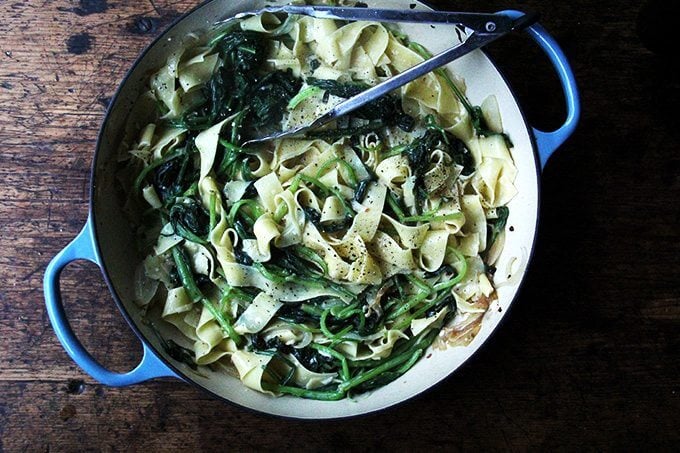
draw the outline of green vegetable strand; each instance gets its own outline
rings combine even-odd
[[[329,271],[327,263],[324,260],[317,252],[310,248],[299,244],[294,247],[295,252],[301,257],[306,259],[314,264],[319,267],[322,272],[324,276],[328,275]]]
[[[432,212],[428,212],[421,215],[411,216],[404,216],[399,219],[402,223],[423,222],[441,222],[445,221],[458,220],[463,218],[464,214],[460,212],[442,215],[436,215],[436,211]]]
[[[407,145],[398,145],[387,149],[382,155],[382,159],[387,159],[387,158],[402,154],[407,149]]]
[[[442,126],[437,123],[434,115],[427,115],[426,120],[426,124],[428,129],[434,130],[440,133],[444,141],[447,145],[451,144],[447,133]]]
[[[347,180],[349,183],[351,188],[356,188],[358,182],[354,168],[347,162],[343,159],[339,158],[335,158],[327,161],[320,166],[316,174],[317,181],[323,174],[327,169],[336,164],[338,164],[345,169]]]
[[[332,391],[326,391],[310,390],[302,388],[269,383],[263,383],[263,388],[276,393],[287,394],[304,398],[323,401],[337,401],[345,397],[345,392],[340,390]]]
[[[434,285],[434,291],[440,291],[445,290],[450,288],[461,282],[467,273],[468,265],[464,255],[458,250],[452,247],[447,247],[447,252],[454,254],[457,260],[460,265],[460,269],[456,269],[457,275],[453,278],[446,282],[444,282]]]
[[[315,86],[308,86],[300,91],[299,93],[292,98],[288,104],[287,109],[289,110],[293,110],[302,102],[308,98],[317,94],[323,91],[319,87]]]
[[[192,302],[201,302],[217,321],[220,326],[223,330],[234,342],[238,347],[241,343],[241,338],[239,334],[235,332],[231,324],[224,314],[215,308],[211,301],[204,297],[201,291],[196,284],[191,270],[187,262],[183,252],[176,244],[172,249],[172,253],[175,264],[183,286],[187,292]]]
[[[417,350],[409,354],[405,354],[398,356],[392,358],[381,365],[375,368],[362,372],[348,381],[339,384],[338,389],[345,392],[361,384],[362,383],[374,378],[385,372],[412,360],[413,355],[417,354],[421,351]]]
[[[388,359],[381,360],[377,366],[365,369],[349,379],[339,384],[336,390],[310,390],[270,383],[266,383],[267,390],[279,393],[288,394],[304,398],[326,401],[335,401],[344,398],[348,391],[391,371],[391,377],[397,377],[410,369],[422,355],[425,349],[430,346],[436,337],[438,332],[434,330],[430,330],[405,343],[404,347],[399,348],[399,353]]]
[[[488,220],[487,222],[490,228],[488,247],[495,242],[497,238],[504,230],[506,226],[509,215],[509,208],[505,206],[501,206],[496,208],[497,218],[492,220]]]
[[[300,276],[289,272],[282,269],[277,266],[267,266],[263,263],[255,262],[251,265],[267,279],[275,283],[280,284],[292,283],[312,288],[325,289],[331,289],[340,297],[351,300],[356,298],[356,295],[339,284],[322,277],[306,276]]]
[[[142,188],[141,186],[145,179],[148,174],[153,170],[177,157],[178,157],[185,153],[185,150],[177,150],[157,160],[152,162],[143,169],[140,173],[136,179],[134,183],[134,193],[141,193]]]
[[[227,216],[227,220],[230,225],[234,225],[237,216],[240,211],[243,216],[244,212],[239,210],[243,207],[247,207],[251,210],[253,215],[245,214],[246,217],[253,223],[254,223],[256,219],[263,215],[264,211],[257,201],[250,199],[242,199],[233,204],[229,211]]]
[[[191,184],[191,185],[182,195],[182,197],[186,198],[190,198],[195,196],[198,192],[198,184],[199,183],[195,182]]]
[[[307,183],[317,186],[321,191],[326,193],[333,194],[342,204],[346,214],[353,217],[355,213],[351,206],[344,197],[337,189],[333,188],[327,186],[318,179],[306,175],[301,173],[296,177]]]
[[[240,140],[240,130],[242,126],[243,121],[246,115],[249,111],[249,107],[246,107],[236,115],[232,122],[231,127],[231,131],[230,144],[237,144]]]
[[[435,299],[425,304],[419,308],[413,313],[408,316],[397,324],[396,324],[391,328],[399,330],[407,328],[413,320],[417,319],[423,316],[427,311],[436,306],[450,296],[447,292],[443,291]]]
[[[476,116],[476,113],[473,107],[467,98],[454,83],[444,68],[439,68],[434,70],[436,74],[442,77],[450,88],[459,99],[465,108],[472,117]],[[409,43],[409,48],[417,53],[426,60],[432,58],[432,54],[420,44],[413,41]]]
[[[282,202],[282,203],[278,205],[276,211],[274,212],[273,219],[276,223],[279,223],[288,213],[288,206],[286,203]]]
[[[431,291],[421,291],[415,295],[411,296],[410,300],[406,301],[394,311],[389,314],[386,319],[389,321],[397,319],[400,316],[406,313],[416,306],[428,297],[431,293]]]
[[[429,292],[431,292],[433,288],[429,284],[429,283],[419,278],[417,275],[413,274],[409,274],[408,276],[407,274],[407,279],[415,286],[421,290]]]
[[[193,277],[192,272],[188,265],[183,251],[177,245],[172,248],[172,255],[183,287],[184,287],[192,302],[197,302],[201,300],[203,296],[200,290],[197,286]]]
[[[216,206],[217,208],[217,197],[215,192],[210,192],[210,206],[209,215],[210,217],[209,232],[213,231],[217,223]]]
[[[413,353],[408,361],[398,369],[396,371],[397,374],[400,375],[404,373],[410,369],[422,356],[424,352],[424,350],[422,349],[418,349]]]
[[[406,217],[399,203],[394,195],[392,191],[388,190],[386,200],[388,204],[392,210],[397,216],[399,220],[403,223],[402,219]]]
[[[340,374],[344,381],[350,380],[350,375],[348,363],[346,357],[336,350],[326,346],[319,344],[315,343],[311,343],[310,347],[333,357],[337,359],[341,362],[342,369]]]
[[[348,334],[352,330],[352,326],[348,326],[336,333],[334,333],[328,328],[327,323],[327,316],[331,313],[331,309],[329,308],[322,313],[320,320],[320,325],[321,331],[326,337],[330,339],[338,342],[343,340],[344,335]]]
[[[439,68],[434,70],[435,73],[444,79],[446,83],[456,96],[461,102],[471,118],[473,127],[478,135],[483,136],[488,136],[501,135],[509,147],[513,146],[512,142],[508,136],[504,133],[495,132],[490,130],[484,117],[480,106],[473,106],[465,95],[455,84],[444,68]],[[410,42],[408,47],[426,59],[432,58],[432,54],[420,44],[414,42]]]
[[[201,300],[203,304],[217,321],[220,326],[223,330],[236,345],[236,346],[240,346],[242,342],[242,338],[234,329],[231,322],[228,320],[226,315],[222,312],[216,309],[216,307],[206,298],[202,298]]]

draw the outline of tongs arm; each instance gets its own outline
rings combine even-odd
[[[243,146],[289,137],[299,136],[309,131],[317,128],[353,111],[378,98],[385,95],[406,84],[479,48],[484,46],[513,31],[525,28],[534,23],[537,19],[536,14],[526,14],[516,19],[511,18],[501,13],[491,14],[461,13],[445,13],[430,12],[432,18],[444,17],[439,14],[453,14],[457,19],[453,23],[465,25],[461,21],[462,14],[466,17],[475,16],[478,22],[483,16],[484,26],[480,22],[476,25],[478,29],[472,29],[467,34],[467,39],[457,46],[448,49],[428,59],[389,79],[337,104],[333,108],[310,124],[247,141]],[[293,14],[305,14],[320,17],[345,18],[350,17],[366,17],[361,13],[372,10],[363,8],[303,7],[282,6],[266,8],[259,11],[276,12],[285,12]],[[389,12],[394,20],[400,14],[415,19],[411,13],[415,11],[377,10],[383,15]],[[384,16],[376,16],[372,20],[382,21]],[[352,10],[351,15],[347,14],[347,10]],[[336,10],[342,10],[341,14]]]
[[[423,10],[384,9],[359,7],[345,7],[298,5],[282,5],[278,6],[270,6],[254,11],[241,12],[223,22],[244,19],[248,17],[260,15],[264,13],[296,15],[301,15],[324,19],[381,22],[462,25],[475,32],[493,32],[497,30],[512,30],[517,21],[507,15],[496,13],[454,12]]]

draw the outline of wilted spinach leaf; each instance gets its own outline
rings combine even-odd
[[[249,95],[249,101],[250,109],[249,114],[250,124],[255,127],[260,127],[273,124],[280,122],[290,100],[297,94],[301,87],[301,80],[294,77],[290,71],[285,72],[277,71],[268,74],[261,79],[253,88]]]
[[[156,192],[164,203],[171,201],[189,188],[195,179],[195,174],[189,153],[184,153],[162,164],[155,169],[153,173],[153,185]]]
[[[385,125],[390,126],[395,125],[406,131],[411,131],[415,125],[415,120],[403,111],[400,99],[394,96],[386,95],[374,100],[358,109],[351,114],[357,117],[370,121],[381,120]],[[371,87],[365,84],[353,82],[347,82],[343,83],[335,80],[308,78],[306,83],[318,87],[335,96],[346,98],[353,97]]]
[[[171,208],[169,214],[169,220],[176,234],[193,242],[202,243],[206,242],[203,238],[207,236],[209,232],[209,215],[200,203],[193,199],[189,198],[185,198],[174,204]]]
[[[505,206],[500,207],[496,208],[497,218],[486,220],[489,227],[489,232],[488,247],[494,243],[500,233],[505,229],[509,215],[509,208]]]

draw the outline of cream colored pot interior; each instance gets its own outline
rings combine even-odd
[[[480,332],[469,346],[433,351],[400,379],[372,393],[355,399],[336,402],[321,402],[289,397],[274,398],[245,388],[237,378],[207,371],[198,375],[184,365],[175,361],[165,354],[150,329],[141,322],[139,311],[132,301],[133,274],[137,260],[132,233],[121,212],[122,200],[114,184],[117,149],[128,111],[140,91],[150,71],[163,65],[169,52],[179,46],[188,32],[207,28],[215,21],[245,10],[252,10],[264,6],[264,1],[215,0],[195,10],[159,39],[132,71],[116,98],[107,120],[96,156],[93,203],[96,235],[107,274],[122,304],[148,343],[189,381],[193,381],[218,396],[251,409],[282,416],[313,419],[343,417],[375,411],[395,404],[418,394],[445,378],[461,365],[485,342],[504,316],[518,290],[534,242],[537,219],[538,197],[537,166],[530,133],[515,99],[501,75],[482,51],[476,51],[451,64],[452,70],[466,78],[468,98],[477,105],[489,94],[497,95],[504,126],[514,144],[513,155],[519,173],[516,183],[519,193],[510,204],[509,224],[514,230],[507,233],[506,245],[497,267],[496,281],[499,299],[487,312]],[[456,42],[453,28],[445,26],[413,25],[403,24],[402,28],[410,37],[436,53]],[[408,9],[413,0],[369,1],[372,7]],[[176,334],[169,328],[160,328],[162,334],[170,338]],[[419,3],[418,8],[427,8]]]

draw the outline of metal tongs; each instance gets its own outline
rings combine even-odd
[[[335,105],[332,109],[309,124],[246,141],[243,146],[289,137],[303,136],[307,132],[330,122],[448,63],[490,43],[514,31],[524,29],[537,21],[537,14],[526,14],[515,19],[503,13],[488,14],[484,13],[448,12],[412,10],[379,9],[347,7],[302,6],[285,5],[268,7],[256,11],[239,13],[230,20],[241,19],[266,13],[282,13],[292,15],[304,15],[317,18],[364,21],[460,25],[466,37],[462,43],[446,50],[391,78]]]

